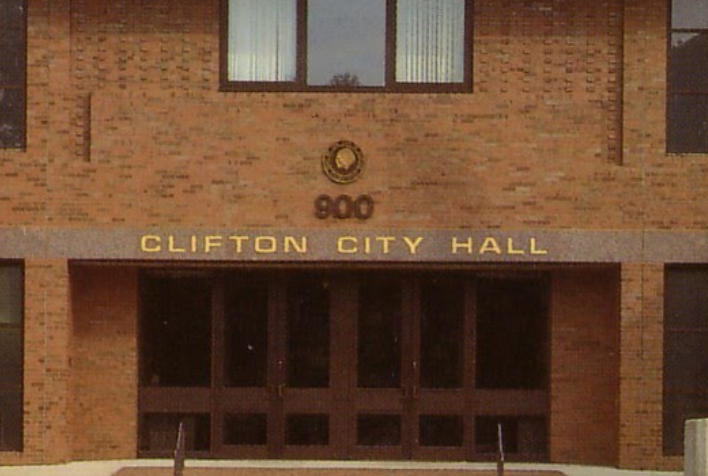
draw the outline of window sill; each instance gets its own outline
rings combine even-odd
[[[234,82],[225,82],[220,84],[219,92],[267,93],[312,93],[357,94],[366,93],[389,94],[469,94],[473,92],[471,85],[461,83],[457,84],[401,84],[394,87],[363,86],[355,87],[309,86],[293,83],[256,83]]]

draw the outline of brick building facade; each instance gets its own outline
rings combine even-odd
[[[19,2],[26,26],[26,117],[15,121],[27,129],[0,151],[0,259],[7,276],[0,288],[5,300],[22,295],[21,306],[0,305],[0,322],[8,376],[2,390],[0,464],[26,464],[163,455],[177,419],[186,418],[194,456],[281,458],[485,459],[495,423],[503,422],[513,458],[630,468],[680,468],[680,419],[708,413],[708,389],[700,382],[688,392],[667,377],[683,367],[684,380],[696,380],[691,370],[708,362],[700,340],[708,335],[702,296],[708,249],[708,152],[699,143],[695,154],[670,152],[667,104],[683,85],[668,82],[670,51],[687,37],[706,38],[708,3],[697,1],[699,25],[681,26],[668,0],[530,1],[482,0],[466,3],[466,71],[458,91],[389,89],[349,87],[245,88],[225,76],[229,3],[216,0],[30,0]],[[281,362],[294,359],[322,333],[302,337],[288,316],[299,308],[303,326],[323,326],[305,314],[325,315],[326,383],[315,383],[319,356],[302,356],[303,375]],[[323,156],[350,142],[366,163],[362,175],[350,184],[335,183],[323,174]],[[376,335],[393,332],[397,353],[384,364],[366,352],[366,325]],[[261,370],[232,370],[248,359],[236,347],[257,345],[240,338],[246,333],[266,347]],[[361,365],[368,359],[374,369],[393,365],[394,380],[362,385]],[[440,340],[459,350],[446,353],[425,318],[460,315]],[[435,380],[451,362],[459,367],[459,380]],[[698,81],[693,104],[704,104],[707,83]],[[388,312],[399,320],[383,324],[365,319]],[[180,340],[160,323],[204,340]],[[252,326],[240,333],[230,315],[242,316]],[[195,369],[170,374],[164,361]],[[520,350],[504,365],[504,343]],[[534,321],[521,333],[517,314]],[[426,371],[426,359],[437,352],[444,354]],[[667,336],[687,338],[684,347]]]

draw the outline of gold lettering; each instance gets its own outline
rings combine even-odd
[[[260,237],[255,237],[255,244],[254,248],[256,253],[261,254],[271,254],[277,252],[277,242],[275,238],[267,236]]]
[[[171,253],[185,253],[186,249],[182,248],[178,248],[175,243],[175,239],[174,235],[169,235],[168,238],[168,251]]]
[[[418,247],[422,242],[424,238],[423,237],[419,237],[414,240],[410,238],[406,237],[403,237],[404,242],[408,245],[411,254],[413,255],[417,254],[417,249]]]
[[[249,236],[229,236],[228,238],[229,240],[234,242],[235,244],[235,252],[239,254],[243,252],[243,243],[249,240]]]
[[[206,236],[204,240],[204,250],[207,254],[211,252],[212,248],[218,248],[222,246],[222,237],[217,235],[212,235],[210,236]]]
[[[145,235],[141,237],[141,251],[147,253],[156,253],[162,251],[161,238],[155,235]]]
[[[382,246],[382,250],[384,254],[388,254],[389,252],[389,244],[397,239],[394,237],[376,237],[376,241],[380,241],[384,244]]]
[[[524,255],[526,250],[522,249],[515,249],[514,247],[513,238],[507,238],[507,251],[509,255]]]
[[[473,243],[472,238],[468,238],[465,242],[459,242],[457,237],[452,238],[452,250],[453,254],[457,254],[460,249],[464,250],[468,254],[473,254]]]
[[[371,240],[369,237],[365,237],[364,240],[364,253],[366,254],[370,254],[371,250]]]
[[[337,245],[337,251],[342,254],[353,254],[358,252],[357,245],[357,238],[350,236],[344,236],[338,238]],[[346,247],[344,243],[353,243],[353,247]]]
[[[536,238],[531,238],[530,241],[530,253],[533,255],[547,255],[548,251],[546,250],[537,248],[537,245]]]
[[[198,249],[197,244],[197,236],[193,235],[191,237],[191,251],[192,253],[196,253]]]
[[[284,242],[284,248],[286,253],[293,251],[297,253],[303,254],[307,253],[307,237],[301,237],[299,243],[295,237],[291,236],[286,236]]]
[[[480,249],[479,254],[484,254],[490,252],[497,254],[502,254],[501,248],[499,246],[497,242],[494,238],[486,237]]]

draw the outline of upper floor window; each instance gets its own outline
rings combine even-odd
[[[26,9],[25,0],[1,0],[0,5],[0,149],[7,148],[24,148],[26,140],[26,20]]]
[[[225,0],[225,32],[222,36],[222,86],[229,90],[320,90],[357,91],[361,90],[410,91],[468,91],[471,87],[471,40],[472,0]]]
[[[671,28],[668,65],[667,148],[669,152],[682,153],[708,153],[708,60],[708,0],[672,0],[671,17]]]

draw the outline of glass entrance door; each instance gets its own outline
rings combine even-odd
[[[337,307],[332,301],[332,287],[336,286],[330,279],[311,275],[300,275],[279,279],[267,279],[262,276],[241,277],[234,275],[222,280],[217,293],[217,308],[223,309],[223,315],[217,315],[216,349],[220,357],[215,361],[223,363],[216,371],[217,382],[215,403],[219,410],[216,414],[215,437],[218,452],[227,456],[271,458],[336,458],[340,444],[334,427],[339,424],[335,398],[341,391],[341,379],[333,369],[332,351],[334,347],[332,309]]]
[[[472,449],[472,419],[465,416],[471,403],[473,339],[472,327],[473,305],[468,300],[468,287],[465,281],[455,282],[433,278],[388,278],[358,281],[357,303],[350,308],[356,315],[356,371],[352,385],[350,410],[351,454],[356,458],[433,459],[465,460]]]
[[[521,278],[487,277],[459,273],[287,272],[206,272],[144,275],[142,285],[140,414],[141,418],[141,456],[166,456],[171,451],[178,421],[187,421],[188,447],[195,455],[231,458],[255,458],[468,460],[493,457],[497,424],[502,423],[512,450],[523,459],[542,459],[547,450],[548,374],[547,281],[535,276]]]

